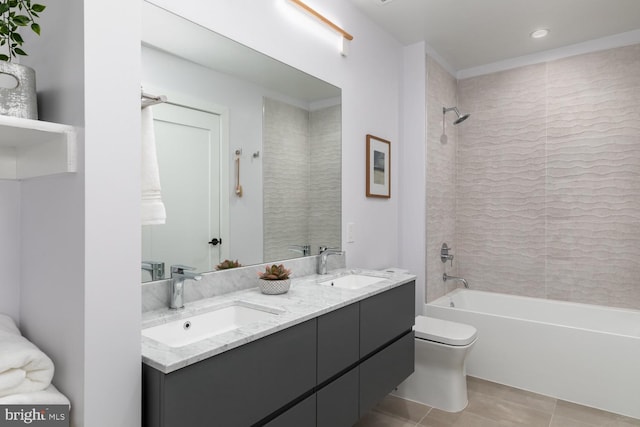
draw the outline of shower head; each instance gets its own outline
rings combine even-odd
[[[453,107],[447,108],[443,107],[443,115],[444,115],[449,111],[454,111],[458,117],[452,124],[456,125],[464,121],[470,117],[470,114],[467,114],[461,115],[458,110],[457,107]]]

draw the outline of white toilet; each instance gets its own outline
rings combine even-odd
[[[394,393],[398,396],[449,412],[458,412],[464,409],[468,403],[466,382],[465,359],[477,339],[477,330],[472,326],[425,316],[416,316],[414,329],[415,335],[415,371],[409,378],[402,383]]]

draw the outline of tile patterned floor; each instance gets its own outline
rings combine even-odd
[[[630,418],[505,386],[471,377],[467,377],[469,403],[466,409],[457,413],[450,413],[392,396],[387,397],[353,427],[419,427],[423,426],[438,427],[547,427],[640,427],[640,420]]]

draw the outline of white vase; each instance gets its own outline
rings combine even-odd
[[[15,79],[16,87],[5,87],[0,84],[0,115],[4,115],[22,118],[38,120],[35,72],[32,68],[23,65],[0,61],[0,74],[5,74]]]
[[[291,283],[290,279],[278,280],[270,280],[258,279],[259,288],[263,294],[267,294],[272,295],[282,294],[288,292]]]

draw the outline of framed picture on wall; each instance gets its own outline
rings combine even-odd
[[[366,137],[366,197],[390,198],[390,180],[391,176],[390,165],[391,165],[390,158],[391,154],[390,149],[390,141],[385,140],[368,134]]]

